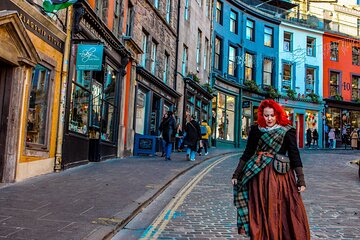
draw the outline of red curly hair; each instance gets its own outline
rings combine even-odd
[[[264,109],[267,107],[274,109],[274,111],[276,118],[276,123],[280,125],[285,126],[293,123],[288,119],[286,114],[284,110],[278,103],[271,99],[267,99],[262,101],[258,109],[258,125],[262,127],[266,127],[266,122],[264,117],[263,114]]]

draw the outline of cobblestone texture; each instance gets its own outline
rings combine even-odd
[[[302,153],[305,174],[307,182],[307,191],[302,195],[308,215],[311,232],[311,239],[360,239],[360,182],[357,175],[357,169],[350,166],[348,161],[360,158],[360,152],[348,151],[307,151]],[[176,213],[159,237],[160,240],[181,239],[205,239],[209,240],[216,239],[240,239],[236,232],[236,210],[232,203],[232,188],[230,184],[230,177],[237,164],[237,158],[233,157],[219,164],[204,177],[187,197],[182,205],[178,208]]]

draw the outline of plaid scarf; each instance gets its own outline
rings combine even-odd
[[[259,157],[257,153],[262,152],[266,152],[274,155],[279,151],[281,147],[286,133],[292,126],[288,125],[286,126],[280,126],[280,127],[268,130],[259,128],[264,133],[259,140],[256,152],[246,163],[243,168],[240,178],[237,185],[234,185],[234,204],[237,208],[238,212],[237,217],[237,225],[238,229],[244,228],[245,232],[249,237],[249,218],[248,201],[249,197],[248,188],[248,183],[250,179],[256,175],[263,169],[272,161],[272,157],[261,155],[260,162],[258,161],[258,157]]]

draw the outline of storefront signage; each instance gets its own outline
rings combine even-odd
[[[84,70],[101,71],[102,69],[102,61],[103,57],[104,45],[88,44],[78,44],[76,62],[76,69],[79,70]]]
[[[242,104],[242,108],[249,108],[250,106],[250,101],[243,101]]]
[[[360,17],[360,11],[347,7],[342,6],[338,5],[334,5],[334,10],[338,12],[344,13],[349,15],[356,16]]]
[[[57,50],[62,52],[64,47],[64,42],[39,22],[26,13],[26,12],[12,2],[10,1],[6,1],[0,0],[0,10],[14,10],[18,12],[19,16],[19,17],[25,26],[27,30],[28,30],[46,42]]]
[[[157,140],[155,136],[143,135],[139,134],[135,134],[134,155],[144,154],[155,155],[156,149],[156,144]]]

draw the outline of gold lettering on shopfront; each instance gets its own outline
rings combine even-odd
[[[62,49],[63,45],[63,43],[59,41],[43,28],[37,24],[38,23],[32,21],[29,17],[20,12],[19,15],[20,18],[23,23],[29,28],[33,30],[41,36],[43,36],[44,37],[54,45],[61,49]]]

